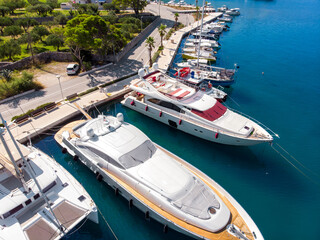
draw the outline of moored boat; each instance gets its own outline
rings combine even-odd
[[[96,206],[90,196],[78,181],[59,164],[50,157],[39,150],[30,145],[27,147],[16,142],[13,138],[8,127],[4,122],[6,129],[0,127],[0,151],[1,149],[0,161],[0,239],[51,240],[55,240],[60,239],[72,232],[80,223],[84,223],[88,219],[98,224],[98,215]]]
[[[247,146],[265,142],[272,142],[273,138],[266,130],[254,121],[230,110],[220,103],[214,98],[209,96],[200,90],[195,89],[167,76],[163,73],[157,70],[145,75],[144,69],[140,69],[139,72],[140,79],[133,81],[130,86],[133,91],[125,96],[125,98],[121,103],[129,108],[148,116],[177,129],[204,139],[222,144]]]
[[[129,201],[129,207],[134,206],[144,212],[147,219],[151,218],[163,224],[165,231],[169,228],[198,239],[238,239],[241,235],[243,240],[263,239],[262,235],[253,221],[241,206],[219,185],[199,170],[177,156],[160,146],[154,143],[143,133],[137,128],[123,120],[123,116],[120,112],[117,117],[100,115],[97,118],[72,122],[63,127],[55,136],[56,141],[73,156],[76,156],[102,180],[115,189],[116,194],[120,194]]]

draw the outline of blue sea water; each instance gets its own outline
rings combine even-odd
[[[224,67],[233,67],[234,62],[240,66],[235,85],[226,90],[232,99],[227,99],[227,105],[254,117],[280,135],[280,139],[275,139],[273,146],[287,159],[280,156],[270,145],[265,144],[249,147],[238,147],[215,144],[178,131],[149,118],[123,107],[118,103],[101,107],[101,111],[112,114],[123,112],[126,120],[144,131],[152,140],[186,160],[207,174],[229,192],[243,207],[253,219],[266,239],[320,239],[319,217],[320,213],[320,81],[319,73],[320,59],[320,1],[316,0],[248,1],[232,0],[211,2],[214,7],[219,7],[224,4],[241,9],[241,15],[233,21],[229,32],[224,32],[220,39],[222,47],[219,51],[217,65]],[[94,174],[84,166],[72,160],[70,156],[61,154],[61,150],[51,135],[35,143],[39,148],[51,155],[84,185],[119,239],[189,239],[185,236],[170,230],[166,235],[162,231],[163,226],[152,220],[146,221],[143,213],[135,208],[129,210],[128,203],[121,197],[115,195],[113,190],[104,183],[96,181]],[[67,239],[115,239],[101,216],[99,225],[88,222],[78,231]],[[283,151],[280,147],[286,150],[295,160]]]

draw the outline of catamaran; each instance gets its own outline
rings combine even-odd
[[[164,225],[164,232],[170,228],[187,235],[199,239],[223,239],[262,240],[263,236],[253,221],[236,200],[214,181],[199,170],[169,151],[153,142],[142,132],[131,124],[124,122],[122,113],[118,113],[117,117],[100,115],[97,118],[72,122],[63,127],[55,136],[58,143],[74,157],[76,157],[96,174],[97,178],[103,180],[114,189],[116,194],[120,194],[129,201],[129,207],[134,206],[144,212],[147,219],[152,218]]]
[[[30,145],[27,147],[15,141],[6,123],[4,122],[5,128],[0,128],[0,205],[0,239],[51,240],[56,240],[65,237],[81,223],[88,219],[98,224],[98,215],[96,206],[90,196],[78,181],[60,165],[50,157],[44,153]]]

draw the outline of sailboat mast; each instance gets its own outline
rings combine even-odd
[[[202,15],[201,21],[200,34],[199,42],[198,47],[198,52],[197,63],[197,67],[199,67],[199,62],[200,48],[202,35],[203,25],[204,9],[205,4],[205,0],[203,0]]]
[[[23,175],[16,163],[7,144],[6,143],[5,139],[4,139],[2,134],[4,133],[4,128],[1,128],[0,131],[0,138],[3,145],[14,167],[16,172],[17,176],[20,180],[24,189],[24,192],[27,193],[29,192],[29,190],[26,183]],[[1,120],[8,132],[8,127],[1,114],[0,112],[0,116]],[[10,132],[10,137],[12,136]],[[14,144],[16,144],[13,139]],[[19,153],[21,156],[20,152]]]
[[[53,219],[52,223],[64,234],[64,230],[53,211],[49,202],[40,185],[33,172],[30,168],[29,162],[27,162],[24,156],[16,142],[10,130],[0,112],[0,118],[3,123],[5,127],[21,158],[28,168],[31,175],[31,176],[40,192],[44,197],[44,199],[47,205],[55,219],[55,222]],[[7,145],[6,144],[1,131],[0,137],[3,144],[13,164],[26,192],[30,192],[29,191],[25,182],[23,176],[20,172],[18,167],[15,162],[13,157]]]

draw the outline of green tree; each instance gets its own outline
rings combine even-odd
[[[11,18],[7,17],[0,17],[0,29],[1,35],[3,35],[3,31],[4,27],[10,26],[13,25],[13,20]]]
[[[7,57],[11,60],[13,61],[13,57],[21,54],[21,48],[17,41],[16,41],[12,39],[6,42],[0,47],[1,49],[0,51],[3,56],[3,57]]]
[[[115,3],[104,3],[103,5],[103,9],[105,10],[112,11],[110,10],[115,11],[115,13],[120,13],[120,9],[113,4]]]
[[[177,13],[174,14],[175,24],[175,29],[177,29],[178,23],[179,14]]]
[[[143,10],[147,5],[148,4],[146,0],[113,0],[112,3],[116,6],[121,9],[125,9],[127,7],[131,7],[134,11],[137,16],[139,13],[139,11],[143,11]]]
[[[59,35],[55,34],[51,34],[47,37],[46,41],[47,45],[52,46],[57,48],[57,51],[59,51],[59,47],[63,46],[64,42]]]
[[[59,6],[58,0],[46,0],[46,4],[50,6],[52,9],[60,7]]]
[[[115,12],[113,11],[109,11],[107,15],[103,17],[105,21],[110,22],[108,23],[113,24],[117,22],[118,18]]]
[[[29,32],[30,27],[39,25],[39,23],[35,20],[30,18],[26,18],[24,19],[20,19],[16,21],[16,25],[21,26],[23,29],[25,33],[24,35],[20,37],[20,41],[28,43],[27,44],[27,50],[30,50],[32,58],[33,63],[34,65],[34,55],[32,43],[36,40],[37,36],[31,36]],[[35,35],[34,33],[33,35]]]
[[[87,13],[91,15],[99,15],[99,8],[97,4],[95,4],[89,3],[91,4],[87,4]]]
[[[52,11],[53,10],[50,6],[46,4],[40,3],[41,4],[31,5],[33,6],[28,6],[26,9],[26,11],[31,12],[35,12],[39,15],[44,17],[48,15],[48,13]]]
[[[54,17],[54,21],[63,27],[64,27],[64,24],[65,26],[68,20],[67,16],[63,14],[60,14]]]
[[[152,50],[154,47],[155,42],[153,37],[148,37],[146,40],[146,47],[148,48],[149,52],[149,64],[151,68],[152,66],[152,57],[151,53],[152,55]]]
[[[14,23],[17,25],[23,28],[24,32],[27,33],[30,27],[35,26],[40,24],[34,19],[30,18],[26,18],[24,19],[19,19]]]
[[[10,9],[10,13],[13,14],[14,14],[14,11],[18,8],[24,8],[26,4],[27,3],[23,0],[3,0],[2,2],[2,6],[5,6],[9,8]]]
[[[36,26],[32,29],[31,33],[34,34],[38,35],[40,39],[41,42],[43,42],[43,39],[41,39],[45,36],[48,36],[50,33],[46,27],[42,26]]]
[[[160,35],[161,41],[161,47],[163,47],[163,37],[165,36],[166,32],[166,30],[167,26],[163,24],[161,24],[158,29]]]
[[[10,9],[8,7],[4,6],[0,6],[0,13],[2,16],[3,17],[10,12]]]
[[[83,67],[83,56],[81,55],[81,51],[85,50],[100,53],[98,54],[104,55],[110,46],[110,39],[117,37],[114,33],[114,28],[102,18],[100,16],[80,15],[68,21],[66,26],[64,35],[66,44],[74,55],[78,60],[82,69]]]
[[[4,28],[4,35],[9,36],[10,36],[14,39],[18,36],[22,34],[23,32],[23,30],[21,29],[22,28],[16,25],[11,25],[13,26],[8,26]]]
[[[28,0],[28,3],[33,6],[41,3],[40,1],[36,0]]]

